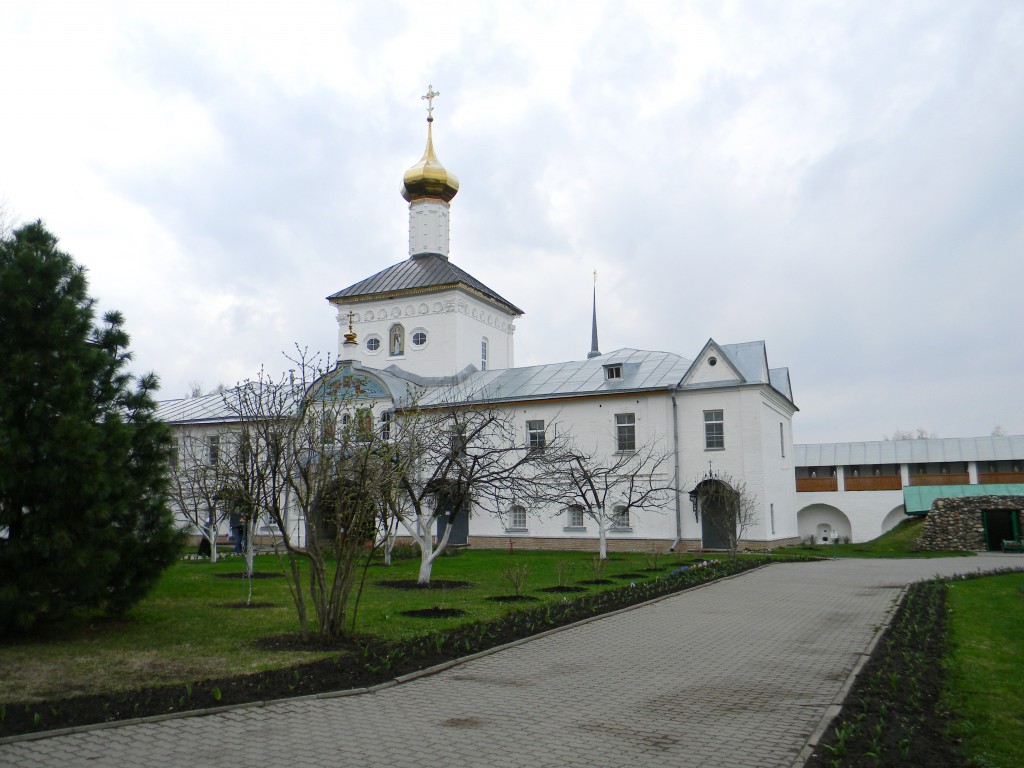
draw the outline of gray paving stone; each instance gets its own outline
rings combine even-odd
[[[359,765],[364,766],[565,766],[597,767],[690,766],[717,767],[790,766],[840,690],[905,584],[934,576],[1001,567],[1007,562],[996,555],[940,560],[843,561],[773,566],[498,652],[440,673],[371,694],[237,709],[216,715],[128,726],[0,745],[0,766],[219,766],[283,765],[292,768]]]

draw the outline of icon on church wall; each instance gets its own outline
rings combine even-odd
[[[391,328],[390,335],[390,354],[393,356],[402,356],[404,353],[404,328],[400,325],[396,325]]]

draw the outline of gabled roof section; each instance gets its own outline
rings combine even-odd
[[[736,344],[719,344],[710,338],[679,384],[680,389],[703,389],[744,384],[766,384],[783,396],[795,407],[788,368],[769,369],[765,342],[761,340]]]
[[[672,353],[647,351],[624,348],[591,359],[519,368],[491,370],[471,374],[456,387],[438,387],[428,392],[419,403],[424,406],[450,404],[453,399],[457,402],[499,402],[547,399],[627,392],[673,390],[690,365],[690,361]],[[622,378],[611,380],[606,379],[605,367],[609,364],[621,364]]]
[[[825,466],[875,464],[932,463],[976,461],[1024,460],[1024,435],[999,437],[945,438],[838,443],[794,444],[794,466]]]
[[[461,287],[499,305],[516,316],[521,316],[523,311],[440,254],[417,254],[404,261],[386,268],[376,274],[327,297],[331,301],[397,297],[408,294]]]
[[[700,388],[723,385],[745,383],[746,379],[741,370],[726,352],[726,347],[717,344],[713,339],[709,339],[679,384],[683,388]]]
[[[213,393],[196,397],[162,401],[158,401],[155,414],[156,419],[167,424],[183,424],[187,423],[200,424],[205,423],[210,424],[232,422],[236,420],[236,416],[225,404],[224,393]]]
[[[791,403],[794,402],[789,371],[788,367],[769,369],[769,381],[772,387],[784,395]]]
[[[340,366],[320,377],[304,392],[299,385],[269,383],[261,391],[266,393],[267,412],[278,410],[285,404],[297,404],[304,397],[316,400],[360,400],[389,399],[399,406],[414,401],[419,388],[415,382],[395,372],[365,368],[358,365]],[[155,417],[168,425],[230,424],[239,421],[236,408],[229,406],[230,400],[239,398],[240,386],[198,397],[157,402]]]

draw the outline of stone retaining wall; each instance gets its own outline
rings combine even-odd
[[[1021,512],[1024,508],[1024,496],[993,496],[989,495],[936,499],[926,517],[922,532],[918,540],[919,548],[925,550],[981,551],[986,549],[982,511],[987,510],[1007,509],[1016,510],[1019,524]]]

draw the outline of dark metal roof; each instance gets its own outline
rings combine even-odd
[[[462,285],[484,296],[506,308],[516,315],[522,315],[523,311],[440,254],[417,254],[404,261],[386,268],[376,274],[327,297],[330,302],[336,299],[355,299],[367,297],[380,297],[391,294],[400,294],[407,291]]]

